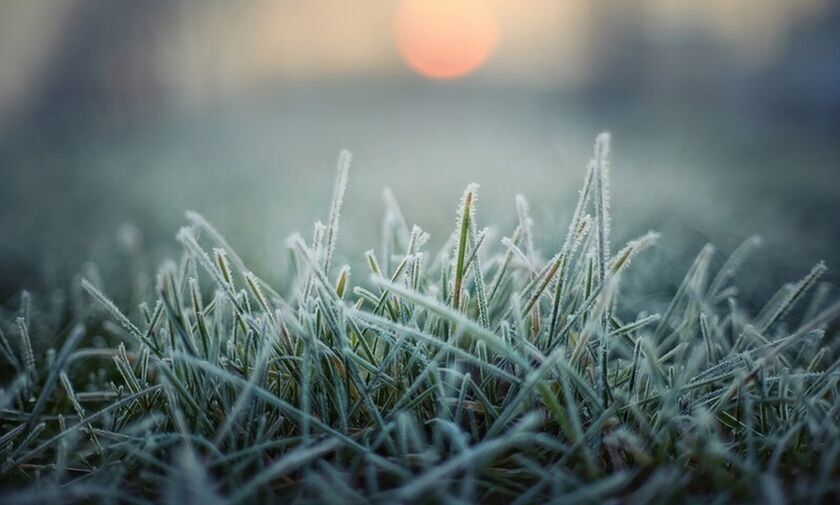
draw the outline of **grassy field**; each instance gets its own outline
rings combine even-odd
[[[283,240],[294,231],[307,231],[329,204],[335,157],[343,146],[352,150],[355,159],[338,246],[338,260],[356,266],[364,251],[380,241],[383,188],[391,188],[407,219],[431,233],[430,249],[441,247],[451,228],[452,203],[470,181],[481,182],[481,219],[502,234],[510,232],[516,218],[510,207],[516,194],[526,195],[539,226],[534,229],[535,243],[547,255],[561,245],[589,155],[588,144],[607,125],[615,137],[613,183],[619,192],[613,206],[615,241],[620,244],[653,228],[664,237],[648,255],[629,274],[642,280],[657,279],[649,288],[664,296],[676,287],[698,250],[709,241],[726,257],[749,235],[760,234],[765,244],[742,273],[743,301],[756,310],[775,287],[798,278],[821,258],[833,264],[840,238],[840,177],[840,148],[832,132],[784,120],[743,117],[736,111],[718,115],[702,109],[668,109],[654,103],[641,107],[597,107],[573,96],[470,86],[411,86],[408,82],[395,85],[357,83],[344,87],[289,90],[276,97],[260,97],[220,105],[208,112],[173,112],[122,126],[75,119],[66,129],[35,124],[30,131],[0,137],[0,304],[15,304],[21,288],[41,293],[66,282],[90,260],[95,263],[120,306],[133,308],[141,298],[129,299],[116,287],[129,270],[151,276],[161,261],[179,254],[175,237],[187,208],[200,212],[219,229],[249,266],[274,286],[287,281]],[[139,252],[122,247],[117,232],[129,222],[140,234]],[[831,268],[824,279],[840,285],[840,276]],[[634,294],[648,294],[626,278]]]
[[[615,245],[610,224],[609,135],[599,135],[565,238],[548,255],[536,238],[548,235],[521,196],[510,209],[516,224],[497,237],[482,219],[478,185],[468,185],[454,214],[455,228],[440,250],[428,250],[429,234],[406,220],[395,198],[387,197],[381,245],[364,254],[365,269],[339,264],[337,250],[340,216],[349,174],[350,154],[342,152],[329,215],[306,237],[294,234],[285,244],[291,267],[279,288],[250,270],[217,230],[198,213],[187,213],[187,225],[178,233],[183,255],[163,265],[154,281],[128,277],[131,290],[144,290],[143,303],[119,308],[108,298],[129,287],[113,285],[90,269],[68,294],[49,296],[22,295],[20,307],[5,311],[0,323],[3,388],[0,400],[0,477],[6,503],[239,503],[284,501],[298,503],[732,503],[821,503],[840,498],[840,358],[836,337],[840,305],[820,281],[827,268],[823,263],[766,297],[763,309],[750,311],[733,282],[761,240],[751,237],[721,264],[712,246],[703,247],[667,303],[640,310],[620,281],[660,238],[654,231]]]

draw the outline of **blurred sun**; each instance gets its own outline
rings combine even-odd
[[[494,50],[498,36],[498,25],[495,11],[483,0],[403,0],[397,9],[394,21],[395,39],[402,57],[413,70],[427,77],[441,79],[453,78],[465,75],[475,70],[485,62]]]

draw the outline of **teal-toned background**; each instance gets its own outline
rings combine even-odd
[[[767,243],[745,274],[760,299],[768,286],[797,279],[821,258],[835,271],[840,265],[840,6],[830,1],[702,2],[632,1],[611,3],[490,0],[499,17],[501,38],[492,58],[474,74],[452,81],[433,81],[414,74],[402,63],[392,41],[390,17],[397,2],[201,2],[11,1],[0,5],[0,209],[0,303],[14,299],[20,289],[67,282],[91,259],[112,277],[124,275],[130,263],[118,236],[140,232],[146,270],[177,249],[174,237],[188,208],[204,213],[264,276],[283,282],[285,237],[297,230],[309,235],[313,221],[326,218],[338,150],[348,147],[354,154],[339,259],[354,264],[378,237],[383,187],[394,190],[408,219],[433,233],[433,244],[441,244],[453,224],[457,199],[468,181],[480,182],[479,220],[500,225],[498,237],[508,233],[514,221],[513,198],[520,192],[531,199],[545,256],[564,232],[596,133],[609,129],[614,138],[612,191],[616,242],[658,228],[664,237],[633,283],[640,297],[653,296],[674,282],[706,240],[728,253],[749,234],[760,233]]]

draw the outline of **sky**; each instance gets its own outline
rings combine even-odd
[[[471,69],[472,78],[496,85],[560,89],[591,84],[611,59],[631,57],[621,43],[623,38],[640,38],[655,46],[666,46],[676,40],[698,37],[717,45],[740,68],[755,72],[772,63],[782,53],[794,29],[821,15],[830,4],[829,0],[625,0],[595,3],[587,0],[366,0],[362,2],[346,0],[249,0],[238,2],[180,0],[171,2],[143,1],[121,6],[99,0],[10,0],[0,5],[0,121],[11,121],[28,111],[50,81],[68,77],[55,72],[65,60],[79,57],[72,47],[89,48],[87,66],[107,92],[128,103],[167,101],[196,106],[288,81],[327,81],[346,78],[385,79],[407,73],[414,67],[399,46],[410,26],[433,30],[452,17],[469,44],[482,35],[481,27],[476,34],[465,22],[483,13],[497,33],[485,59]],[[406,16],[406,5],[417,7]]]

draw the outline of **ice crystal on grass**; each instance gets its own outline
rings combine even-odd
[[[600,135],[562,246],[542,256],[534,242],[536,226],[524,198],[518,195],[511,210],[517,224],[499,240],[478,225],[477,185],[467,186],[457,211],[455,229],[439,251],[428,251],[429,235],[406,219],[392,193],[386,190],[382,249],[341,255],[356,261],[353,277],[349,265],[334,265],[350,156],[343,151],[326,224],[317,223],[309,243],[298,233],[286,241],[294,270],[282,294],[248,267],[216,228],[194,211],[177,237],[184,255],[160,268],[158,286],[136,313],[109,300],[94,268],[80,286],[90,296],[72,301],[73,313],[59,317],[30,309],[39,297],[23,296],[20,310],[0,321],[0,354],[5,382],[0,393],[0,477],[4,503],[186,503],[498,503],[829,502],[840,498],[840,354],[836,339],[840,302],[831,302],[829,288],[816,284],[826,268],[821,262],[799,282],[783,287],[757,315],[746,313],[733,281],[761,241],[751,237],[716,271],[715,249],[703,247],[663,312],[631,313],[623,304],[621,277],[660,236],[652,231],[611,253],[609,208],[609,135]],[[52,328],[47,322],[64,320],[67,326]]]

